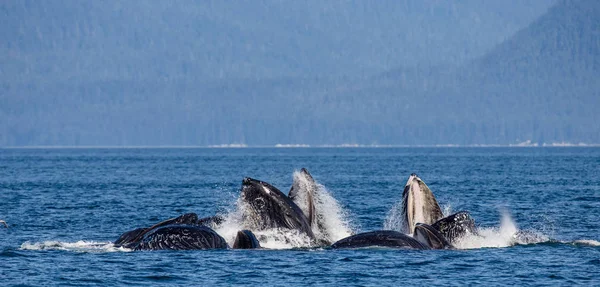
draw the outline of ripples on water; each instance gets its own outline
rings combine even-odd
[[[154,284],[193,285],[224,284],[367,285],[416,284],[457,285],[470,284],[595,285],[599,284],[600,254],[598,231],[600,227],[600,148],[451,148],[373,149],[358,149],[0,149],[0,218],[7,221],[11,228],[0,227],[0,273],[5,284],[53,285],[86,284],[105,285]],[[293,171],[306,166],[339,204],[336,214],[347,211],[339,220],[358,232],[381,229],[392,206],[401,198],[402,188],[411,172],[417,173],[433,191],[445,212],[469,210],[481,228],[481,236],[463,239],[457,246],[466,250],[441,250],[425,251],[384,249],[338,250],[323,249],[129,252],[109,244],[124,231],[188,212],[195,212],[202,216],[234,213],[242,177],[249,176],[270,182],[286,193],[291,184]],[[292,247],[276,240],[266,245],[275,248]],[[526,236],[515,239],[516,230],[525,230]],[[348,231],[342,227],[338,234]]]

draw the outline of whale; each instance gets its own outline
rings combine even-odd
[[[164,226],[168,225],[179,224],[196,225],[198,221],[198,216],[194,213],[188,213],[178,217],[165,220],[154,225],[150,227],[144,228],[139,228],[125,232],[113,243],[118,246],[122,246],[134,244],[141,240],[144,235],[154,229]]]
[[[278,189],[270,184],[253,178],[247,177],[243,179],[240,199],[248,206],[244,210],[245,221],[251,225],[253,230],[280,229],[284,229],[295,230],[307,236],[314,241],[315,236],[311,229],[309,221],[300,207]]]
[[[293,183],[288,194],[289,198],[300,207],[306,217],[311,228],[316,237],[317,244],[323,246],[330,245],[334,236],[326,225],[324,214],[320,213],[321,211],[317,210],[317,204],[319,204],[320,196],[323,195],[318,192],[322,192],[312,176],[306,168],[301,168],[300,171],[294,172]]]
[[[360,248],[373,247],[401,248],[402,249],[415,249],[424,250],[431,249],[430,247],[422,243],[409,235],[399,232],[391,230],[378,230],[352,235],[342,239],[332,244],[330,248],[335,249]]]
[[[443,218],[443,214],[439,205],[435,197],[429,187],[414,173],[410,175],[410,176],[404,188],[402,196],[402,213],[403,218],[402,231],[408,234],[413,234],[417,223],[427,224],[430,225]]]
[[[307,219],[310,227],[317,226],[317,219],[315,203],[315,198],[317,190],[317,186],[315,181],[311,175],[306,168],[302,168],[299,172],[294,174],[294,178],[292,186],[289,191],[288,196],[292,201],[298,205],[303,212]]]
[[[238,232],[233,245],[233,249],[254,249],[261,248],[260,244],[258,240],[254,234],[249,230],[240,230],[242,231],[238,231]]]
[[[205,224],[212,224],[217,220],[214,216],[201,219],[194,213],[188,213],[178,217],[165,220],[147,228],[139,228],[128,231],[122,234],[113,244],[117,247],[122,247],[135,250],[191,250],[214,249],[220,249],[229,248],[225,239]]]
[[[215,249],[227,249],[228,246],[224,238],[208,227],[199,225],[174,224],[157,227],[144,234],[140,240],[124,247],[138,251],[139,250],[192,250]]]
[[[452,249],[454,248],[439,231],[430,225],[417,223],[412,236],[401,232],[390,230],[380,230],[356,234],[342,239],[332,244],[331,248],[335,249],[348,248],[385,247],[390,248],[415,249],[418,250],[441,249]]]
[[[0,224],[4,225],[7,229],[8,227],[8,223],[7,225],[6,221],[2,220],[0,220]]]

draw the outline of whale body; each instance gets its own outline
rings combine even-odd
[[[178,224],[173,224],[159,227],[151,230],[144,235],[139,242],[128,247],[135,250],[191,250],[214,249],[225,249],[228,247],[225,239],[218,234],[213,230],[205,226]]]
[[[222,249],[228,247],[226,241],[222,237],[209,227],[203,225],[203,221],[198,219],[197,213],[188,213],[181,216],[163,221],[147,228],[138,228],[124,233],[114,242],[115,246],[123,247],[135,250],[181,250],[204,249]]]
[[[347,248],[383,247],[410,249],[430,249],[430,248],[409,235],[400,232],[389,230],[379,230],[377,231],[372,231],[353,235],[340,240],[330,246],[334,249]]]

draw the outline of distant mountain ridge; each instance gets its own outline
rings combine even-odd
[[[0,109],[0,145],[214,145],[236,143],[248,145],[302,144],[317,145],[361,144],[396,145],[484,145],[529,143],[600,143],[600,119],[596,110],[600,107],[600,36],[600,2],[588,0],[575,1],[560,1],[535,21],[481,56],[457,64],[440,62],[414,66],[408,65],[364,77],[308,75],[284,72],[278,77],[227,77],[220,79],[197,77],[122,77],[91,80],[55,81],[41,79],[3,82]]]
[[[425,65],[441,63],[458,63],[479,55],[543,13],[553,0],[537,0],[533,1],[507,0],[500,4],[475,0],[453,1],[417,0],[346,1],[274,1],[268,0],[246,1],[155,1],[123,0],[101,1],[51,0],[45,1],[23,0],[0,2],[0,14],[4,23],[0,29],[4,39],[0,44],[0,74],[4,80],[19,81],[79,81],[172,79],[187,78],[213,79],[350,76],[356,77],[384,71],[396,65]]]

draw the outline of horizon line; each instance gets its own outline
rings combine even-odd
[[[593,144],[581,143],[577,144],[563,143],[544,144],[540,145],[536,144],[475,144],[467,145],[447,144],[425,145],[369,145],[351,144],[329,145],[286,144],[266,145],[227,144],[219,145],[135,145],[34,145],[12,146],[0,146],[0,149],[95,149],[180,149],[224,149],[281,148],[287,149],[298,148],[515,148],[536,148],[569,147],[600,147],[600,144]]]

